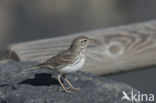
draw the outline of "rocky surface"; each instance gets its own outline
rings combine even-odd
[[[73,91],[73,94],[68,94],[64,92],[62,92],[62,89],[58,82],[56,78],[57,77],[57,73],[52,70],[51,70],[44,68],[28,71],[26,74],[18,75],[20,71],[21,71],[25,68],[37,64],[33,62],[27,62],[21,63],[23,62],[5,61],[1,61],[0,64],[0,103],[140,103],[138,102],[134,102],[126,100],[121,101],[122,95],[123,97],[122,91],[124,91],[129,95],[131,91],[133,91],[137,92],[136,90],[127,85],[123,83],[119,83],[114,81],[105,79],[105,78],[93,75],[89,73],[77,72],[72,74],[68,74],[67,77],[71,82],[74,86],[82,88],[81,89],[81,91]],[[64,81],[65,86],[69,86]]]

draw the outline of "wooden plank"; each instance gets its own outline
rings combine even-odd
[[[119,72],[132,70],[137,69],[148,66],[155,65],[156,63],[156,20],[155,20],[147,22],[133,24],[129,25],[116,27],[112,28],[95,30],[93,31],[80,33],[67,36],[52,38],[48,39],[38,40],[10,45],[7,49],[8,53],[6,54],[8,58],[15,59],[13,60],[28,61],[36,61],[41,62],[55,55],[62,50],[68,48],[73,39],[78,36],[83,35],[97,39],[98,43],[93,45],[89,46],[88,51],[86,63],[83,69],[81,70],[84,71],[91,72],[97,74],[109,74]]]

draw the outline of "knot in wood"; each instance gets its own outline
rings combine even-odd
[[[110,45],[109,51],[114,54],[118,53],[120,51],[120,47],[117,45],[112,45],[111,47]]]

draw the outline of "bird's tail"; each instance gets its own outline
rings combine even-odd
[[[41,66],[30,66],[32,67],[27,67],[26,70],[25,68],[23,72],[29,71],[30,70],[37,69]]]
[[[43,65],[39,65],[41,64],[37,65],[25,68],[22,72],[18,73],[18,75],[25,74],[28,72],[26,71],[37,69],[41,67],[43,67]]]

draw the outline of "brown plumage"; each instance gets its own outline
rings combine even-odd
[[[58,72],[59,73],[58,78],[58,80],[65,92],[70,93],[71,91],[65,88],[60,79],[62,74],[62,76],[65,80],[70,85],[71,89],[78,90],[79,90],[79,89],[72,86],[70,82],[69,82],[65,76],[66,73],[74,72],[80,69],[83,65],[85,61],[86,55],[86,49],[89,43],[94,41],[94,40],[84,36],[80,36],[82,37],[76,37],[78,38],[74,39],[69,49],[68,49],[64,51],[63,51],[55,56],[54,56],[42,63],[32,67],[25,69],[22,73],[27,71],[28,70],[36,69],[40,67],[49,67],[47,68],[52,69]]]

